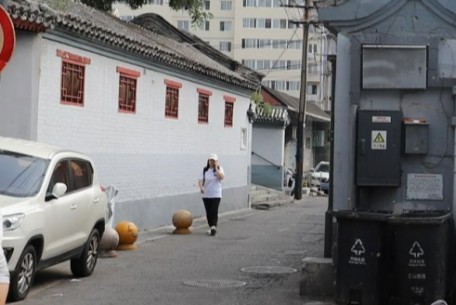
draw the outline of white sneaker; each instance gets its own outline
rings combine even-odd
[[[217,231],[216,232],[216,227],[214,226],[212,226],[210,230],[210,234],[211,236],[215,236]]]
[[[207,232],[207,235],[211,235],[211,230],[210,228]]]

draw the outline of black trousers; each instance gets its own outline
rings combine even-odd
[[[221,198],[203,198],[204,206],[205,206],[206,216],[209,227],[216,226],[217,226],[218,218],[218,211]]]

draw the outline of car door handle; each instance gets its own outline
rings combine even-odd
[[[94,198],[93,203],[96,204],[101,200],[98,198]]]
[[[70,208],[72,210],[76,210],[77,208],[77,204],[72,204]]]

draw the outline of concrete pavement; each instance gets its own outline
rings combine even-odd
[[[302,260],[307,257],[322,257],[324,238],[324,216],[327,206],[327,197],[305,197],[301,200],[266,210],[245,210],[221,214],[219,221],[219,231],[215,237],[206,236],[207,225],[204,218],[194,219],[192,227],[192,235],[172,235],[173,226],[165,227],[141,233],[137,243],[138,249],[134,251],[117,251],[119,257],[112,259],[100,259],[94,274],[90,278],[74,279],[70,272],[68,263],[40,272],[37,276],[37,282],[27,299],[20,303],[37,305],[78,304],[82,305],[97,304],[134,304],[212,305],[260,304],[267,305],[277,304],[298,305],[326,305],[333,304],[331,298],[300,296],[300,287]]]

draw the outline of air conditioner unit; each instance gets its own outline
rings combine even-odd
[[[313,147],[324,147],[325,145],[325,130],[315,130],[313,133]]]

